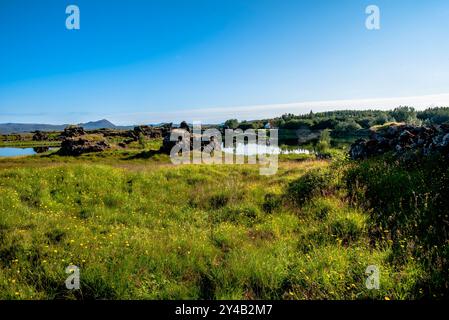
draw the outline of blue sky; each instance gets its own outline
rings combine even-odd
[[[89,0],[53,1],[0,0],[0,122],[74,123],[107,118],[117,124],[157,123],[163,121],[191,121],[220,122],[228,118],[253,119],[290,112],[299,113],[313,110],[372,107],[385,108],[407,103],[420,107],[449,103],[449,2],[445,0],[337,0],[282,1],[268,0],[141,0],[118,1]],[[365,8],[372,3],[379,6],[381,14],[381,30],[370,31],[365,28]],[[65,9],[71,3],[80,7],[81,30],[66,30],[65,25]]]

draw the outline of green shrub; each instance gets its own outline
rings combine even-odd
[[[212,196],[211,197],[209,201],[210,206],[214,209],[218,209],[223,207],[226,206],[230,199],[230,196],[226,194],[222,193],[217,194]]]
[[[145,149],[146,147],[146,141],[145,136],[141,133],[139,133],[138,139],[139,145],[141,149]]]
[[[215,222],[225,222],[242,223],[245,225],[250,225],[256,222],[259,218],[261,214],[259,208],[254,205],[249,204],[247,205],[241,205],[226,207],[222,209],[215,214]]]
[[[318,141],[315,146],[315,149],[318,154],[327,154],[331,144],[330,130],[326,129],[321,132],[320,137]]]
[[[307,201],[314,197],[322,195],[322,196],[330,194],[335,190],[336,186],[336,178],[334,174],[327,169],[313,169],[306,173],[298,179],[290,183],[289,187],[288,185],[287,195],[291,200],[297,204],[302,204]]]
[[[365,223],[363,219],[363,216],[355,214],[349,214],[344,217],[339,217],[330,221],[329,228],[329,233],[333,235],[338,239],[340,239],[345,243],[356,240],[361,236],[364,231],[365,227]]]
[[[314,199],[302,207],[301,210],[302,216],[313,219],[322,220],[326,219],[332,212],[339,208],[340,204],[338,199],[335,199],[331,197],[326,198],[322,197],[319,197]]]
[[[449,196],[449,163],[447,159],[442,158],[425,159],[418,162],[403,164],[386,157],[357,163],[350,167],[345,176],[346,183],[350,199],[371,212],[370,219],[371,228],[370,232],[374,240],[379,242],[387,235],[391,239],[393,251],[392,259],[396,263],[403,263],[411,256],[415,259],[420,261],[428,275],[428,279],[422,285],[426,286],[431,293],[437,295],[447,291],[449,287],[449,257],[447,247],[449,228],[448,220]]]
[[[264,199],[263,208],[264,212],[269,213],[271,213],[280,207],[282,203],[281,197],[278,195],[270,193],[269,193],[265,195]]]

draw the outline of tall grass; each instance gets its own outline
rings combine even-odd
[[[374,243],[378,243],[381,238],[387,235],[392,247],[392,262],[399,265],[411,260],[416,261],[424,271],[424,276],[414,289],[427,297],[447,297],[449,288],[449,161],[443,157],[438,157],[423,159],[413,162],[405,162],[386,156],[356,164],[349,169],[346,178],[349,195],[354,202],[362,205],[370,213],[370,233]]]
[[[0,170],[0,299],[245,299],[311,299],[412,298],[420,296],[414,290],[422,276],[421,265],[413,259],[395,265],[390,258],[394,249],[387,240],[373,247],[370,231],[370,218],[366,211],[349,205],[340,192],[312,193],[299,204],[292,200],[291,185],[300,185],[306,179],[308,170],[326,170],[327,162],[282,162],[277,176],[259,176],[258,166],[157,166],[141,168],[138,160],[123,166],[100,165],[94,162],[61,163],[57,156],[57,166],[35,167],[24,161],[21,168],[8,168]],[[373,263],[381,268],[381,289],[371,291],[365,288],[365,268]],[[81,291],[65,289],[65,268],[71,264],[79,266],[81,274]]]

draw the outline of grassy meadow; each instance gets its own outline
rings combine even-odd
[[[432,190],[423,184],[420,190],[404,189],[398,180],[392,182],[385,173],[385,168],[407,177],[407,170],[402,168],[402,174],[384,160],[369,165],[351,163],[344,159],[321,161],[298,155],[281,156],[277,175],[261,177],[258,165],[172,165],[167,156],[152,153],[158,142],[150,142],[146,150],[115,150],[76,157],[61,157],[51,152],[35,156],[0,159],[0,299],[387,299],[441,298],[447,289],[446,262],[449,244],[434,220],[424,221],[429,213],[428,204],[417,202],[404,209],[401,198],[418,191],[431,197],[447,189],[443,180],[439,190]],[[81,290],[69,290],[65,288],[66,268],[69,264],[79,266],[81,275]],[[380,268],[380,289],[367,290],[365,270],[371,264]],[[402,194],[380,192],[382,184],[402,188]],[[424,229],[433,224],[438,229],[434,237]],[[385,207],[385,198],[390,201],[391,207]],[[441,167],[441,172],[448,173],[447,167]],[[414,172],[417,183],[420,176]]]

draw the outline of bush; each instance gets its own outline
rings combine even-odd
[[[227,205],[230,199],[230,197],[228,194],[222,193],[212,195],[209,201],[211,208],[216,209],[222,208],[223,207]]]
[[[145,137],[142,133],[139,133],[138,139],[139,145],[141,149],[145,149],[146,148],[146,144]]]
[[[315,146],[316,152],[319,154],[326,154],[326,153],[330,147],[331,144],[330,131],[326,129],[321,132],[319,140]]]
[[[331,197],[323,198],[325,197],[319,197],[314,199],[301,208],[302,215],[308,218],[312,219],[316,219],[321,221],[327,219],[329,215],[333,213],[340,205],[338,200]]]
[[[449,197],[449,164],[447,159],[440,158],[428,159],[406,166],[386,157],[379,159],[374,159],[356,164],[349,169],[345,176],[349,194],[353,201],[372,212],[370,217],[371,227],[370,231],[374,241],[380,241],[386,234],[392,241],[393,254],[392,259],[397,263],[403,263],[411,256],[421,263],[428,276],[425,285],[434,294],[440,294],[447,291],[449,287],[449,267],[448,240],[449,228],[448,219]]]
[[[316,196],[332,194],[336,187],[336,177],[330,170],[326,169],[315,169],[308,172],[290,184],[287,191],[288,197],[293,201],[298,204],[302,204]]]
[[[223,208],[217,212],[216,212],[214,217],[215,223],[226,222],[236,223],[240,223],[244,225],[251,225],[257,221],[261,215],[259,210],[256,206],[252,205],[239,205],[237,206],[227,207]]]
[[[438,108],[430,108],[420,112],[419,111],[417,115],[418,119],[425,121],[430,124],[441,124],[445,123],[449,121],[449,107],[440,107]]]
[[[339,122],[336,126],[334,130],[333,129],[333,134],[338,136],[339,135],[349,134],[354,133],[363,128],[362,127],[362,126],[356,122],[352,120],[348,120],[348,121]]]
[[[310,128],[313,124],[313,122],[309,120],[301,120],[293,119],[295,120],[290,120],[283,123],[282,124],[280,127],[282,129],[294,129],[292,130],[299,129],[310,129]]]
[[[359,238],[362,234],[364,230],[364,223],[362,215],[358,215],[352,214],[354,215],[348,215],[345,217],[338,217],[337,219],[333,219],[330,223],[329,228],[329,232],[346,243],[353,241]]]
[[[275,194],[269,193],[265,195],[263,206],[263,210],[267,213],[271,213],[275,210],[281,206],[282,202],[281,198],[277,195]]]
[[[417,119],[417,114],[414,108],[405,106],[395,108],[393,111],[390,112],[391,114],[397,122],[401,122],[412,123]]]
[[[229,128],[232,129],[237,129],[239,125],[239,121],[236,119],[230,119],[226,121],[225,120],[224,126]]]

